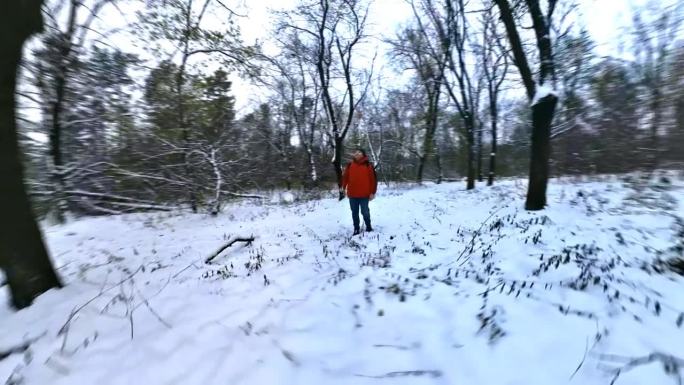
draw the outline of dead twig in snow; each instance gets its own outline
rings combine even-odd
[[[197,261],[194,261],[184,268],[179,271],[170,278],[172,278],[174,279],[182,273],[191,267],[193,267],[193,265],[196,269],[198,267],[194,264],[197,262],[199,262],[199,260],[195,260]]]
[[[255,239],[254,235],[248,238],[242,237],[238,237],[233,239],[220,248],[206,259],[205,262],[206,264],[210,264],[212,260],[219,256],[219,254],[232,245],[237,242],[244,242],[249,246]]]
[[[595,317],[596,331],[594,338],[594,342],[591,348],[588,347],[588,342],[589,340],[587,336],[585,347],[585,351],[582,359],[575,371],[572,374],[569,379],[570,381],[574,377],[581,368],[585,362],[587,355],[589,351],[594,349],[599,342],[600,342],[602,338],[602,334],[599,330],[599,322]]]
[[[132,341],[134,337],[134,327],[133,316],[133,312],[132,310],[129,314],[130,332],[130,337]]]
[[[380,379],[385,378],[407,377],[410,376],[428,376],[433,378],[437,378],[442,376],[442,372],[438,370],[412,370],[410,371],[395,371],[380,375],[371,375],[355,374],[355,376],[359,377]]]
[[[136,289],[141,299],[142,297],[142,304],[144,304],[152,314],[156,317],[159,322],[169,329],[173,327],[166,321],[153,309],[148,300],[140,291],[139,289]],[[137,309],[140,305],[139,303],[133,310]]]
[[[573,380],[572,379],[580,369],[583,365],[586,359],[587,354],[588,350],[588,337],[585,342],[585,349],[583,357],[581,361],[575,370],[570,377],[569,380]]]
[[[126,301],[126,306],[127,310],[126,310],[130,325],[130,337],[132,341],[134,337],[134,328],[133,315],[136,308],[136,307],[131,308],[131,304],[133,299],[133,292],[134,288],[132,284],[131,290],[131,294],[128,298],[127,296],[128,301]],[[122,287],[122,294],[123,292],[123,285]]]
[[[100,297],[107,292],[113,289],[118,287],[127,281],[133,278],[136,274],[142,270],[143,266],[141,265],[140,267],[123,279],[117,283],[113,285],[108,288],[100,290],[99,294],[90,299],[83,304],[73,309],[66,321],[60,328],[57,334],[58,336],[62,335],[67,332],[70,324],[74,318],[80,311]]]
[[[468,243],[461,252],[454,262],[460,261],[466,253],[470,248],[471,252],[474,248],[475,242],[477,238],[481,233],[484,226],[493,216],[505,207],[500,207],[492,212],[480,225],[478,229],[473,233],[472,237]],[[465,259],[460,265],[462,266],[469,258],[465,258]],[[469,257],[471,254],[466,255]],[[446,265],[450,265],[450,263]]]

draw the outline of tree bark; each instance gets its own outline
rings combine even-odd
[[[308,181],[309,181],[308,185],[312,188],[316,187],[318,179],[317,171],[316,166],[313,150],[307,146],[305,151],[307,156],[307,163],[309,167],[308,177]]]
[[[444,179],[444,176],[442,164],[440,153],[438,148],[437,147],[435,154],[435,158],[437,169],[438,174],[436,184],[441,184]]]
[[[550,130],[558,98],[554,95],[548,95],[532,106],[532,115],[533,125],[529,176],[529,182],[525,207],[526,210],[542,210],[546,205],[546,197],[547,183],[549,175],[550,141]]]
[[[334,157],[332,164],[334,168],[338,185],[338,189],[342,187],[343,175],[343,171],[341,166],[342,162],[343,146],[344,146],[343,142],[343,138],[336,136],[334,140],[335,140]],[[341,201],[344,197],[344,192],[339,192],[338,197]]]
[[[477,131],[477,178],[478,182],[483,182],[484,179],[482,169],[483,171],[483,128],[480,124]]]
[[[0,57],[4,58],[0,62],[0,173],[3,177],[3,182],[0,186],[0,261],[0,267],[5,273],[10,290],[12,305],[19,309],[30,305],[35,298],[46,291],[61,285],[49,258],[39,229],[33,215],[23,181],[24,174],[19,152],[15,112],[16,102],[15,96],[17,72],[21,61],[23,44],[28,37],[42,29],[41,0],[18,0],[5,2],[0,9]]]
[[[223,182],[223,178],[222,174],[217,157],[217,149],[211,147],[210,154],[210,161],[215,178],[215,185],[214,200],[211,211],[211,216],[217,216],[221,209],[221,191]]]
[[[330,52],[331,42],[327,41],[326,36],[327,21],[329,14],[329,4],[328,0],[320,0],[321,16],[320,24],[318,25],[317,36],[318,41],[316,66],[319,79],[321,83],[322,98],[327,117],[331,127],[333,150],[334,153],[332,163],[335,172],[337,184],[340,190],[338,197],[341,201],[344,197],[344,192],[341,193],[343,173],[341,166],[342,148],[344,137],[341,135],[334,104],[329,90],[330,84]]]
[[[475,132],[475,115],[476,103],[473,96],[473,90],[468,67],[466,63],[466,45],[468,29],[464,1],[446,1],[446,15],[443,23],[435,13],[432,17],[439,40],[446,59],[445,64],[455,77],[458,85],[460,97],[457,96],[449,82],[445,82],[446,89],[463,120],[466,133],[467,144],[467,191],[475,188],[476,169]],[[457,51],[454,59],[453,49]]]
[[[474,120],[472,115],[467,115],[467,119],[465,119],[465,123],[467,128],[467,149],[468,153],[467,166],[467,190],[471,190],[475,188],[475,176],[476,172],[475,167],[475,156],[474,133]]]
[[[426,155],[425,157],[424,155],[419,157],[419,159],[416,177],[416,183],[418,184],[422,184],[423,174],[424,168],[426,161]]]
[[[439,103],[441,92],[441,81],[443,72],[440,68],[439,74],[433,85],[427,85],[427,90],[429,102],[428,110],[426,118],[426,132],[423,145],[423,154],[420,158],[417,176],[417,183],[421,185],[423,178],[423,171],[428,159],[432,156],[435,144],[435,134],[438,123]]]
[[[497,140],[498,122],[498,113],[497,98],[490,93],[490,107],[491,129],[491,147],[489,165],[489,169],[487,185],[491,186],[493,185],[496,169]]]
[[[184,88],[185,80],[185,73],[188,59],[190,55],[190,35],[192,32],[192,19],[191,21],[192,2],[190,2],[187,9],[184,29],[182,58],[176,78],[177,116],[178,122],[181,132],[181,139],[184,145],[183,159],[185,176],[190,182],[188,189],[188,197],[192,212],[197,214],[198,208],[198,193],[194,181],[192,181],[193,175],[193,168],[190,162],[190,158],[191,146],[189,129],[186,121]]]
[[[69,64],[73,49],[73,41],[76,25],[77,12],[80,5],[76,0],[71,0],[66,32],[60,35],[59,44],[59,64],[55,76],[55,94],[54,99],[51,103],[51,124],[49,136],[49,150],[52,161],[52,179],[55,186],[55,190],[54,205],[53,209],[56,221],[59,223],[65,223],[65,214],[68,210],[68,198],[65,192],[67,190],[61,144],[63,131],[62,120],[69,68]]]
[[[498,6],[501,14],[501,20],[503,21],[511,47],[514,59],[514,63],[520,73],[529,100],[533,99],[536,88],[531,70],[516,26],[512,10],[508,1],[506,0],[494,0]]]
[[[525,206],[526,210],[543,210],[546,204],[546,192],[549,174],[550,142],[550,126],[553,120],[558,99],[554,93],[541,96],[535,103],[535,96],[538,91],[518,32],[513,13],[508,0],[494,0],[498,6],[501,14],[501,18],[505,26],[515,61],[516,66],[520,73],[527,92],[528,98],[533,103],[532,108],[533,127],[532,131],[529,181],[526,202]],[[547,81],[555,83],[555,71],[550,38],[550,27],[551,19],[557,0],[550,0],[547,15],[543,14],[538,0],[525,0],[533,23],[539,55],[539,85],[545,85]]]

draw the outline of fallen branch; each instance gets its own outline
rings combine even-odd
[[[259,195],[247,194],[245,194],[221,190],[221,194],[238,198],[259,199],[265,200],[267,197]]]
[[[251,238],[242,238],[238,237],[233,239],[220,248],[205,260],[205,264],[210,264],[213,259],[214,259],[222,252],[227,248],[233,245],[234,243],[239,242],[244,242],[249,246],[255,240],[254,236],[249,237]]]

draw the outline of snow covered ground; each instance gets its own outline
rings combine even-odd
[[[56,384],[256,384],[609,384],[622,367],[615,384],[675,384],[684,369],[672,356],[684,358],[684,279],[656,261],[680,254],[684,239],[684,184],[678,179],[642,187],[616,179],[600,182],[552,181],[547,211],[530,213],[522,210],[525,184],[518,180],[467,192],[461,183],[381,190],[371,207],[376,232],[352,238],[348,203],[330,199],[284,205],[244,203],[227,207],[219,217],[185,214],[145,214],[83,219],[64,225],[45,228],[48,245],[67,287],[44,294],[30,307],[15,313],[6,306],[7,290],[0,290],[0,352],[30,342],[28,350],[0,359],[0,383],[33,385]],[[207,265],[204,260],[234,236],[256,236],[253,244],[236,243]],[[630,359],[652,355],[655,362],[629,366]],[[669,374],[662,364],[672,357]]]

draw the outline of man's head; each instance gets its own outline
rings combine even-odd
[[[356,149],[355,149],[352,155],[354,160],[359,161],[365,157],[366,157],[366,153],[364,149],[358,148]]]

